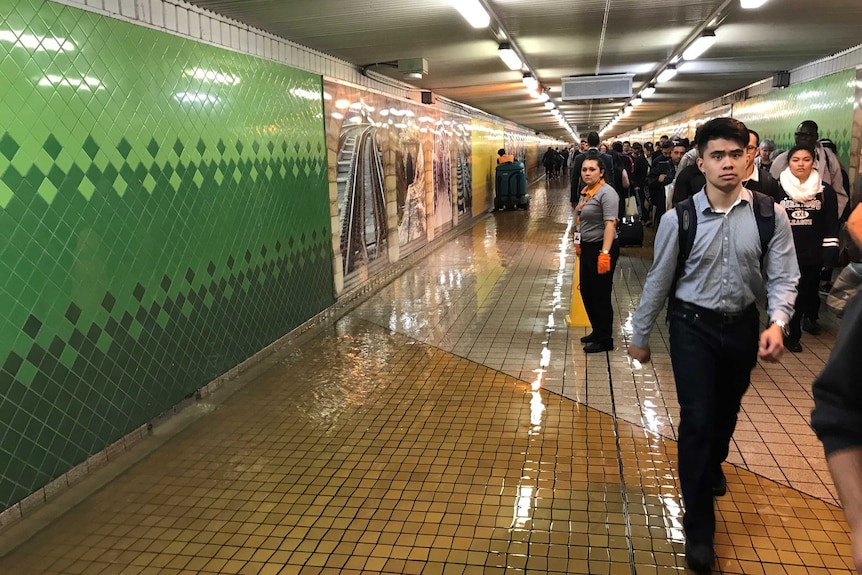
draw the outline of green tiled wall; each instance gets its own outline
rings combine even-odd
[[[321,77],[50,2],[35,0],[6,0],[0,14],[0,244],[0,509],[5,509],[170,406],[334,302]]]
[[[845,166],[849,165],[856,78],[855,69],[850,69],[750,99],[733,106],[733,116],[758,132],[762,138],[773,138],[779,149],[787,150],[795,144],[794,133],[797,126],[804,120],[813,119],[818,125],[820,138],[830,138],[836,143],[841,161]]]

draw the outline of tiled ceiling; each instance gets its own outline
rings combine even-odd
[[[493,16],[488,29],[473,29],[453,7],[457,0],[192,0],[194,4],[360,66],[376,64],[368,69],[403,80],[395,66],[382,64],[408,58],[425,58],[430,72],[420,80],[406,80],[411,84],[556,137],[568,136],[542,104],[529,96],[520,80],[524,71],[510,71],[497,56],[498,44],[506,33],[574,129],[580,132],[604,126],[620,111],[628,99],[561,102],[561,76],[634,73],[634,92],[646,86],[672,57],[678,54],[701,32],[718,22],[715,45],[700,59],[682,64],[676,78],[662,85],[608,134],[625,132],[799,66],[858,45],[862,40],[862,0],[770,0],[757,10],[742,10],[738,0],[480,0]]]

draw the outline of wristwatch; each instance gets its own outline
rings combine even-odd
[[[782,334],[785,339],[789,336],[789,329],[785,321],[779,320],[773,320],[770,325],[774,324],[780,328]]]
[[[605,250],[604,249],[600,250],[600,253],[603,254],[609,254],[610,252],[609,250]]]

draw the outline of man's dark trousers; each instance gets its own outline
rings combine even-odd
[[[750,374],[757,361],[759,341],[759,316],[754,305],[737,314],[722,314],[678,301],[670,320],[670,352],[680,408],[680,422],[678,434],[678,466],[685,511],[683,523],[687,542],[691,544],[711,544],[715,530],[715,521],[712,487],[728,454],[730,441],[734,431],[742,397],[750,383]]]

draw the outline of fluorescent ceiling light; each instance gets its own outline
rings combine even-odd
[[[716,40],[715,31],[707,30],[691,44],[683,53],[683,58],[688,61],[697,59],[699,57],[714,44]]]
[[[490,22],[490,17],[478,0],[453,0],[452,4],[470,24],[475,28],[485,28],[489,26]]]
[[[550,98],[549,94],[548,94],[547,90],[543,90],[540,94],[540,98],[539,96],[540,101],[545,102],[549,102]]]
[[[643,100],[641,96],[637,96],[631,100],[631,105],[634,106],[640,106],[643,102]]]
[[[533,75],[528,73],[523,75],[522,81],[527,88],[534,91],[538,88],[538,81]]]
[[[768,0],[740,0],[740,4],[743,9],[755,9],[760,7],[764,5]]]
[[[657,83],[663,83],[668,81],[676,75],[678,71],[676,67],[672,65],[668,65],[659,75],[656,80]]]
[[[512,48],[510,44],[506,43],[504,44],[500,44],[498,50],[498,54],[501,59],[509,69],[514,71],[522,69],[522,62],[518,56]]]
[[[655,93],[656,89],[655,85],[650,84],[648,87],[643,90],[642,89],[641,96],[644,97],[649,97],[653,95]]]
[[[545,101],[544,104],[545,108],[549,110],[551,110],[555,108],[555,106],[553,102],[549,101]]]

